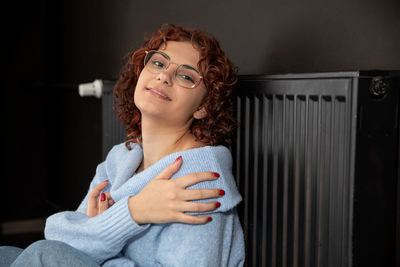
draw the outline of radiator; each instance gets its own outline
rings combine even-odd
[[[241,76],[238,87],[237,114],[240,125],[233,149],[236,181],[244,200],[239,209],[246,236],[247,266],[319,266],[323,267],[358,266],[395,266],[396,220],[396,211],[399,157],[399,137],[398,120],[400,83],[398,73],[372,72],[347,72],[311,74],[263,76]]]
[[[246,266],[309,267],[394,266],[400,262],[396,256],[399,252],[399,144],[399,95],[400,85],[399,72],[340,72],[332,73],[298,74],[259,76],[239,76],[236,116],[240,124],[232,148],[236,181],[244,200],[238,208],[246,240]],[[124,131],[112,111],[112,91],[115,81],[105,81],[103,91],[103,159],[113,145],[124,141]]]
[[[104,160],[108,153],[114,145],[124,142],[126,139],[125,129],[124,128],[117,117],[117,113],[113,108],[113,89],[115,85],[116,81],[110,80],[103,81],[102,96],[102,156]]]

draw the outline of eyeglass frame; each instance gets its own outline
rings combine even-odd
[[[171,61],[169,55],[161,51],[155,50],[148,50],[150,51],[145,51],[146,54],[143,60],[144,60],[144,67],[142,68],[146,68],[147,64],[146,63],[146,58],[148,57],[149,53],[153,52],[161,54],[168,62],[168,65],[162,70],[166,71],[171,64],[173,64],[177,66],[174,73],[174,79],[176,79],[176,72],[181,66],[185,66],[189,67],[198,73],[200,79],[199,79],[198,83],[193,85],[192,87],[188,87],[180,85],[178,81],[177,83],[178,85],[184,88],[191,89],[195,88],[200,85],[200,84],[203,79],[203,77],[197,69],[189,65],[185,64],[178,64],[174,62]],[[154,74],[158,74],[161,72],[153,72],[149,70],[149,71]]]

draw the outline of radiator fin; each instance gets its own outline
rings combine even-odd
[[[125,140],[125,131],[113,109],[113,98],[112,89],[114,84],[106,84],[107,91],[104,92],[102,96],[102,130],[103,134],[102,155],[104,159],[113,146],[119,144]]]
[[[237,114],[240,126],[237,135],[235,151],[235,173],[238,186],[247,205],[241,205],[239,210],[246,237],[247,266],[279,266],[302,267],[317,266],[330,267],[345,266],[349,252],[347,221],[348,213],[349,165],[348,150],[350,137],[346,135],[349,125],[347,96],[323,95],[269,94],[258,92],[250,95],[247,91],[246,95],[240,95],[237,100]]]

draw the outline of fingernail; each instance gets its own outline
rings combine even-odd
[[[213,172],[214,176],[218,178],[219,177],[221,176],[217,173],[215,171],[214,174]]]
[[[101,202],[104,202],[106,200],[106,196],[105,193],[101,193],[101,197],[100,198]]]
[[[215,206],[217,207],[215,208],[219,208],[221,206],[220,202],[216,202]]]
[[[207,219],[208,222],[212,221],[212,219],[213,218],[209,217]]]
[[[222,195],[220,196],[225,195],[225,191],[221,189],[219,192],[219,195]]]
[[[177,162],[182,159],[182,156],[180,156],[174,161]]]

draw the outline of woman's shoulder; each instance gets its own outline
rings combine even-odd
[[[140,152],[141,154],[142,150],[139,144],[132,142],[127,145],[124,141],[123,143],[115,144],[110,150],[107,155],[107,158],[111,156],[118,155],[126,155],[135,153]]]
[[[140,164],[142,160],[143,154],[141,147],[135,143],[131,143],[130,150],[126,146],[124,142],[120,144],[114,145],[107,155],[105,162],[105,166],[108,172],[112,175],[117,177],[122,175],[123,177],[127,176],[131,176]]]
[[[176,176],[177,177],[197,172],[216,172],[221,176],[216,180],[200,182],[187,188],[188,189],[211,189],[218,188],[225,191],[225,195],[222,197],[214,200],[221,202],[221,207],[218,211],[226,211],[231,209],[237,205],[242,199],[242,198],[237,188],[235,180],[232,171],[232,156],[230,150],[224,146],[206,146],[186,151],[182,155],[183,162],[181,167]],[[197,202],[209,202],[210,199],[202,201]]]
[[[183,156],[190,160],[195,159],[201,159],[202,165],[207,165],[211,162],[218,163],[218,164],[228,168],[228,169],[232,167],[232,156],[230,150],[224,146],[220,145],[218,146],[205,146],[184,151],[181,152]],[[198,164],[200,162],[190,161],[194,164]]]

